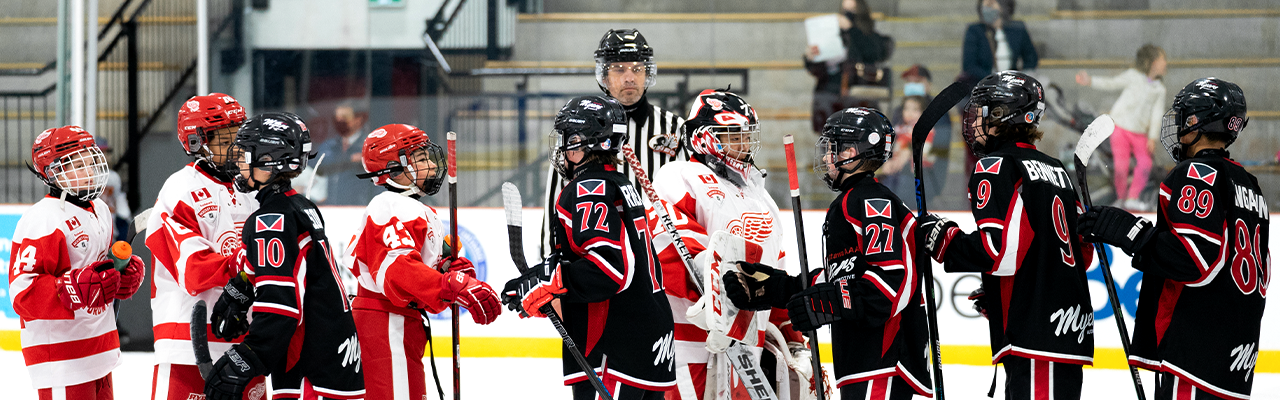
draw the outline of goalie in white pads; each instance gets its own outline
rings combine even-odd
[[[725,231],[743,239],[745,248],[743,270],[783,268],[783,230],[778,221],[779,208],[766,190],[763,173],[752,162],[760,145],[757,113],[743,98],[730,92],[719,90],[705,90],[696,97],[685,125],[686,146],[692,155],[690,161],[674,161],[661,168],[653,178],[653,188],[671,218],[685,246],[697,260],[696,266],[710,265],[698,255],[705,254],[714,232]],[[725,350],[733,340],[742,342],[767,370],[778,366],[774,356],[760,358],[766,339],[767,325],[774,324],[785,345],[779,350],[793,352],[798,357],[808,357],[803,336],[789,327],[785,310],[785,299],[775,305],[754,303],[740,312],[723,307],[713,307],[697,291],[693,280],[719,279],[719,275],[691,277],[664,226],[656,217],[648,221],[652,230],[676,327],[675,336],[677,388],[672,397],[687,400],[746,398],[749,390],[733,372]],[[718,281],[704,286],[710,301],[729,305]],[[742,329],[721,330],[718,326],[747,327]],[[782,365],[782,376],[786,377],[787,368]],[[726,265],[721,269],[735,269]]]
[[[373,198],[368,206],[361,226],[349,247],[355,261],[349,268],[360,284],[352,305],[365,373],[366,397],[372,399],[420,399],[426,397],[424,366],[422,359],[428,340],[421,310],[436,313],[446,310],[454,302],[469,310],[474,323],[489,324],[502,312],[496,292],[487,284],[476,279],[475,268],[468,259],[459,257],[451,261],[442,251],[446,230],[433,208],[418,201],[423,196],[431,196],[438,192],[448,169],[443,148],[431,142],[425,131],[409,125],[389,124],[371,132],[365,140],[362,156],[366,174],[358,175],[388,189]]]

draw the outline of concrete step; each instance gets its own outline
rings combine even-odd
[[[28,63],[44,65],[56,58],[56,27],[51,25],[42,25],[20,26],[0,24],[0,36],[7,39],[0,42],[0,63]],[[194,43],[196,39],[194,25],[182,24],[150,24],[141,26],[139,30],[140,40],[138,47],[139,59],[174,64],[190,61],[195,55]],[[127,41],[121,41],[113,51],[110,61],[124,62]],[[99,52],[104,51],[114,36],[110,35],[99,43]]]
[[[1143,19],[1095,19],[1083,20],[1057,19],[1028,24],[1028,29],[1043,58],[1072,58],[1132,60],[1137,49],[1144,43],[1155,43],[1163,47],[1171,59],[1218,58],[1263,58],[1280,57],[1280,13],[1271,16],[1259,17]],[[1202,27],[1230,27],[1230,29],[1212,29],[1213,34],[1207,34]]]
[[[600,0],[559,0],[545,3],[543,11],[549,13],[759,13],[782,12],[810,12],[827,13],[837,11],[840,5],[838,1],[788,0],[705,1],[695,2],[675,0],[644,1]],[[970,0],[867,0],[868,9],[889,16],[918,16],[968,14],[976,15],[975,3]],[[1022,14],[1045,13],[1055,8],[1056,0],[1024,0],[1017,3],[1017,12]]]

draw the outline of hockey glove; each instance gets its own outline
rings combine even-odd
[[[441,299],[457,303],[470,312],[474,322],[483,325],[493,322],[501,313],[501,307],[497,295],[489,285],[474,278],[460,271],[454,271],[443,275],[440,295]],[[463,257],[458,260],[465,260]]]
[[[980,287],[971,292],[967,299],[973,301],[972,308],[980,314],[984,319],[989,319],[988,312],[988,304],[989,298],[987,300],[985,291],[983,287],[979,286]]]
[[[132,255],[125,269],[120,274],[120,284],[115,298],[122,300],[127,299],[134,295],[139,289],[144,278],[145,270],[143,261],[138,255]]]
[[[443,266],[447,266],[447,272],[460,272],[472,278],[477,278],[476,269],[470,260],[464,257],[459,257],[452,260],[445,258],[441,258]]]
[[[786,272],[759,263],[737,262],[739,269],[743,272],[729,271],[724,274],[723,279],[726,296],[730,299],[734,306],[742,310],[757,311],[767,310],[772,307],[785,308],[787,300],[801,287],[798,278],[789,276]]]
[[[120,274],[115,270],[113,261],[104,261],[90,267],[80,268],[69,271],[57,279],[58,296],[63,306],[72,311],[84,308],[97,308],[105,306],[109,301],[115,298],[119,288]]]
[[[231,252],[231,256],[226,259],[226,267],[231,274],[238,274],[241,272],[246,272],[253,275],[253,265],[248,260],[246,251],[242,243],[237,249]]]
[[[242,273],[237,275],[230,279],[214,306],[211,313],[212,332],[218,338],[229,340],[242,336],[247,332],[249,327],[248,312],[255,299],[254,288],[248,280],[246,275]]]
[[[853,311],[845,307],[848,306],[846,295],[842,295],[841,290],[837,285],[843,284],[844,280],[833,282],[825,282],[811,286],[790,299],[786,306],[794,328],[799,331],[812,331],[819,327],[844,318]]]
[[[503,291],[502,302],[507,305],[510,310],[521,312],[521,317],[546,317],[541,311],[542,307],[548,304],[555,298],[563,296],[567,291],[564,286],[561,269],[558,263],[552,264],[543,263],[526,270],[521,276],[507,282]]]
[[[918,234],[924,235],[925,243],[925,251],[936,260],[941,261],[952,237],[959,232],[959,228],[956,223],[946,218],[931,213],[921,217]]]
[[[214,365],[210,376],[206,382],[204,390],[206,400],[241,400],[244,391],[254,378],[265,373],[265,367],[253,351],[246,344],[236,344],[231,347]]]
[[[1077,231],[1086,242],[1101,242],[1116,246],[1131,256],[1135,254],[1148,242],[1155,231],[1151,222],[1145,219],[1133,215],[1119,208],[1104,206],[1094,206],[1079,217]]]

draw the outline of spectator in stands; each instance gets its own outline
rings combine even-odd
[[[863,106],[883,109],[877,102],[890,99],[891,76],[883,65],[892,55],[894,44],[893,39],[875,32],[875,24],[865,0],[842,0],[840,12],[837,17],[841,31],[841,36],[847,55],[845,59],[820,62],[812,61],[819,53],[818,46],[809,46],[804,56],[805,67],[817,80],[814,91],[811,120],[814,132],[820,132],[829,115],[843,108]]]
[[[931,141],[932,149],[927,156],[933,161],[924,169],[926,189],[926,193],[930,199],[941,193],[945,186],[947,179],[952,131],[952,122],[949,114],[936,121]],[[903,80],[903,95],[907,97],[914,96],[922,96],[926,100],[920,104],[920,113],[933,99],[933,89],[931,83],[931,72],[923,65],[917,64],[910,67],[900,75]],[[892,116],[892,121],[896,126],[904,124],[903,105],[908,102],[905,100],[894,109]],[[914,188],[912,186],[910,196],[901,197],[910,206],[914,206]],[[914,121],[908,125],[914,125]]]
[[[1012,20],[1017,0],[977,0],[977,11],[981,20],[968,26],[964,39],[962,70],[958,80],[975,83],[979,80],[995,72],[1007,70],[1034,70],[1038,65],[1038,56],[1023,22]]]
[[[913,153],[911,143],[913,130],[929,100],[922,95],[911,95],[903,98],[899,107],[901,119],[894,127],[896,136],[892,155],[879,170],[879,181],[887,187],[912,208],[916,205],[915,198]],[[926,194],[930,199],[937,195],[944,182],[945,170],[941,171],[943,175],[935,178],[932,174],[936,168],[935,162],[937,158],[933,151],[936,127],[928,133],[923,149],[923,170],[926,175],[925,183],[929,185],[926,189]]]
[[[1109,112],[1116,125],[1110,139],[1114,168],[1114,182],[1117,199],[1113,206],[1136,211],[1146,211],[1150,208],[1138,198],[1147,184],[1152,163],[1151,154],[1155,147],[1161,127],[1166,91],[1161,80],[1167,69],[1166,55],[1161,47],[1149,43],[1143,45],[1137,52],[1134,66],[1113,77],[1092,77],[1083,69],[1075,76],[1078,84],[1101,90],[1122,91]],[[1129,159],[1131,155],[1136,160],[1131,180],[1129,173]]]
[[[368,118],[368,104],[362,101],[347,100],[334,109],[334,126],[338,136],[330,138],[317,147],[317,157],[324,156],[323,160],[316,173],[325,179],[324,186],[328,188],[323,205],[361,205],[368,204],[374,194],[369,188],[377,188],[365,183],[355,175],[365,173],[361,156],[365,135],[363,131]]]

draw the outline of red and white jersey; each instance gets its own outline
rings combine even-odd
[[[348,247],[354,263],[348,267],[359,283],[358,297],[389,300],[394,307],[407,307],[411,304],[434,313],[447,309],[449,303],[439,298],[441,274],[433,268],[440,257],[446,231],[435,210],[414,199],[389,190],[374,197],[367,208],[362,225]],[[384,310],[392,313],[399,310]]]
[[[151,299],[156,362],[195,365],[190,339],[191,310],[198,300],[204,300],[210,308],[214,305],[234,272],[227,268],[227,260],[241,245],[241,231],[245,220],[258,206],[257,200],[249,194],[236,192],[231,183],[223,183],[210,176],[193,163],[187,165],[170,176],[162,186],[148,222],[146,244],[153,257],[153,273]],[[215,354],[224,353],[235,341],[225,341],[209,334],[210,350]]]
[[[35,389],[75,385],[104,377],[118,365],[120,357],[114,307],[108,302],[106,306],[72,311],[63,306],[58,297],[57,279],[71,270],[86,267],[107,259],[114,232],[113,217],[106,204],[100,198],[92,201],[88,210],[60,199],[46,196],[29,209],[18,222],[13,236],[9,268],[9,287],[14,309],[21,319],[21,338],[22,352]]]
[[[763,177],[757,168],[752,168],[744,186],[740,187],[718,176],[704,164],[694,161],[674,161],[662,167],[653,180],[654,189],[692,255],[696,256],[708,246],[710,233],[722,230],[747,239],[747,261],[760,263],[785,270],[783,263],[783,229],[778,220],[779,208],[766,190]],[[708,333],[687,321],[686,311],[700,298],[672,241],[659,218],[648,218],[658,256],[663,271],[665,290],[669,299],[675,323],[675,339],[677,351],[683,354],[688,350],[691,356],[704,362],[708,354],[704,346]],[[770,311],[757,312],[757,318],[768,321]],[[759,343],[764,343],[764,325],[761,324]]]

